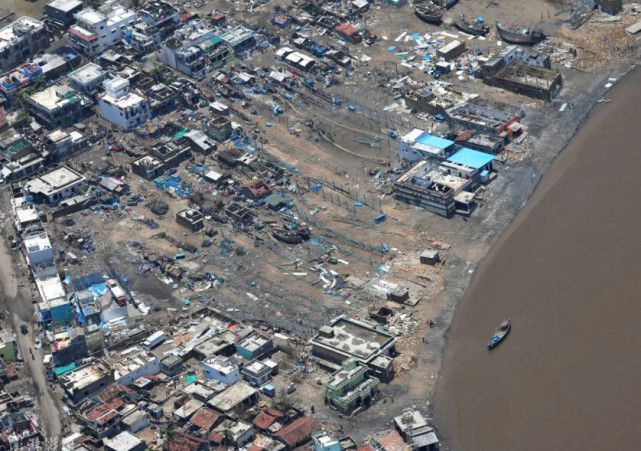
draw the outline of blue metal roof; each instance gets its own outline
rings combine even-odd
[[[447,159],[448,161],[477,169],[482,168],[493,161],[495,157],[491,155],[468,148],[461,148]]]
[[[446,139],[431,135],[428,133],[423,133],[417,140],[417,142],[422,144],[441,149],[445,149],[454,144],[454,142]]]

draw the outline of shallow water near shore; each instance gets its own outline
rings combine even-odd
[[[451,450],[577,449],[638,449],[641,436],[641,336],[641,211],[638,207],[641,192],[641,72],[632,73],[613,94],[611,103],[598,106],[580,131],[549,170],[533,197],[484,261],[457,311],[449,333],[444,362],[434,400],[438,425]],[[506,317],[513,321],[513,330],[504,343],[490,353],[486,350],[487,339]]]

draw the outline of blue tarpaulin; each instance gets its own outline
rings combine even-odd
[[[105,284],[103,283],[99,283],[90,286],[89,289],[95,297],[99,297],[107,292],[107,288]]]

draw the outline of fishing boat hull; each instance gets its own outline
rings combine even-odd
[[[478,23],[470,23],[465,17],[461,16],[454,20],[454,26],[459,30],[465,33],[475,36],[483,36],[487,34],[490,30],[488,26]]]
[[[444,11],[444,9],[435,5],[424,5],[420,4],[414,6],[414,11],[416,16],[424,22],[436,25],[440,25],[442,22]]]
[[[546,37],[542,31],[538,29],[526,28],[519,31],[511,30],[507,28],[499,23],[496,23],[497,33],[502,40],[511,44],[526,45],[533,45],[543,41]]]
[[[497,331],[491,336],[489,341],[487,345],[488,350],[492,350],[501,343],[502,343],[507,336],[511,330],[511,323],[509,320],[503,322]]]

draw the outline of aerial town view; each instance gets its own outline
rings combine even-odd
[[[641,79],[641,3],[613,0],[0,0],[0,450],[128,451],[269,450],[638,450],[641,439],[641,341],[635,336],[641,321],[641,236],[639,232]]]

